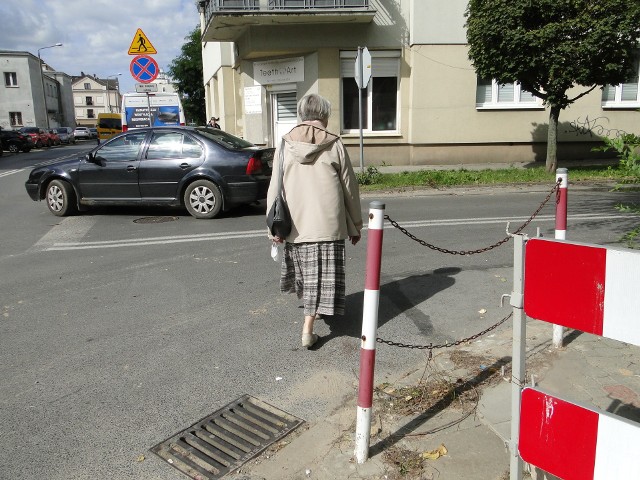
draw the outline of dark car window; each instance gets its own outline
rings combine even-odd
[[[231,150],[242,150],[248,148],[255,148],[255,145],[245,140],[230,134],[222,130],[211,128],[195,128],[197,133]]]
[[[147,159],[176,158],[199,158],[202,153],[202,147],[196,141],[181,133],[175,132],[155,132],[152,137],[147,154]]]
[[[121,123],[121,119],[117,118],[101,118],[99,123],[98,126],[99,128],[114,129],[121,129],[122,127]]]
[[[146,132],[135,132],[115,139],[105,144],[95,152],[95,156],[106,161],[119,161],[123,162],[130,161],[135,161],[138,157],[141,146],[146,136]]]

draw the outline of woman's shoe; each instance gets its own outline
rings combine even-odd
[[[319,337],[317,334],[313,333],[303,333],[302,336],[302,347],[304,347],[308,349],[314,345],[317,341]]]

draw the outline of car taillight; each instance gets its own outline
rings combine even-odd
[[[122,125],[122,132],[124,132],[128,131],[128,125],[124,124],[126,125]]]
[[[260,159],[254,156],[252,156],[249,160],[248,165],[247,163],[246,174],[249,175],[254,175],[261,174],[262,172],[262,163]]]

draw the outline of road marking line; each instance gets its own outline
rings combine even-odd
[[[88,232],[97,222],[96,218],[92,217],[75,216],[64,218],[60,223],[56,225],[35,244],[28,251],[34,251],[49,250],[53,246],[61,242],[76,240],[85,236]]]
[[[86,234],[89,229],[96,223],[93,219],[90,224],[64,226],[64,232],[56,232],[45,235],[33,248],[40,246],[40,250],[51,251],[80,250],[103,248],[116,248],[193,242],[226,240],[240,238],[267,238],[267,228],[258,230],[238,231],[188,235],[168,236],[98,241],[78,242],[70,241]],[[444,226],[469,225],[500,224],[511,221],[526,221],[528,217],[499,217],[456,219],[448,219],[424,221],[409,221],[400,223],[404,227],[419,228],[423,227]],[[636,218],[632,215],[570,214],[569,219],[574,221],[631,218]],[[555,217],[551,215],[537,216],[534,221],[540,222],[549,221],[554,221]],[[66,220],[77,220],[84,217],[70,217]],[[390,229],[395,228],[388,224],[383,228]],[[62,223],[53,229],[63,226]]]
[[[32,166],[19,169],[10,170],[5,172],[0,173],[0,178],[22,172],[26,170],[30,170],[37,167],[48,165],[71,158],[79,154],[74,152],[73,154],[69,154],[61,157],[57,157],[53,159],[48,160],[37,163]]]

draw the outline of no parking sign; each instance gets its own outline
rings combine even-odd
[[[159,71],[159,67],[156,61],[151,57],[147,55],[140,55],[133,58],[130,65],[130,71],[134,79],[142,83],[149,83],[157,78]]]

